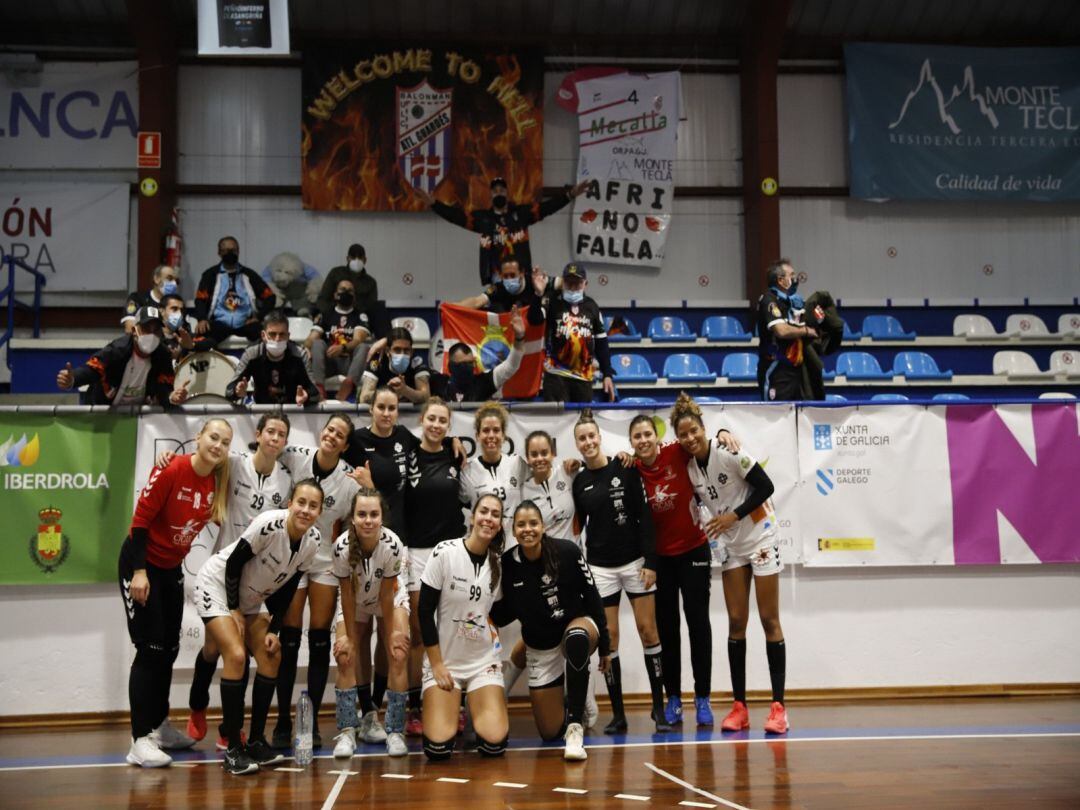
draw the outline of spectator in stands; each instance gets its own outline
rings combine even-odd
[[[162,342],[162,319],[160,311],[155,307],[140,307],[134,315],[135,327],[133,334],[121,336],[93,355],[85,365],[75,368],[69,363],[57,374],[57,385],[62,391],[85,385],[89,387],[83,403],[92,405],[139,406],[146,404],[177,405],[187,400],[186,385],[173,391],[174,378],[172,357]]]
[[[354,307],[372,317],[376,311],[378,298],[377,281],[366,271],[366,252],[362,245],[355,243],[348,247],[345,264],[331,269],[324,282],[318,297],[317,306],[320,313],[334,309],[339,282],[348,278],[354,286]]]
[[[587,286],[587,270],[581,263],[570,263],[562,270],[562,296],[547,298],[543,390],[544,401],[579,402],[591,402],[593,398],[593,386],[596,370],[595,360],[603,379],[603,391],[609,402],[614,400],[613,370],[603,316],[596,301],[585,294]]]
[[[802,399],[802,367],[804,360],[803,340],[817,338],[817,332],[803,322],[804,302],[796,292],[795,270],[790,260],[783,258],[770,264],[767,273],[768,290],[759,297],[757,312],[759,347],[758,384],[764,401],[789,401]]]
[[[157,266],[153,272],[153,286],[147,292],[132,292],[127,298],[124,314],[120,321],[125,333],[130,334],[134,332],[136,323],[135,316],[138,309],[144,306],[163,307],[164,296],[178,293],[179,275],[175,268],[165,264]]]
[[[502,387],[518,370],[522,361],[525,332],[524,320],[520,308],[514,308],[511,323],[516,338],[508,356],[490,370],[480,373],[472,348],[466,344],[459,342],[452,345],[448,351],[449,367],[449,376],[445,383],[443,399],[452,402],[484,402],[495,398]]]
[[[584,192],[591,181],[585,181],[539,203],[513,205],[509,199],[507,183],[503,177],[496,177],[490,182],[491,208],[466,211],[459,206],[450,206],[438,201],[423,188],[414,189],[424,203],[443,219],[480,235],[479,267],[481,284],[488,284],[497,281],[502,260],[506,255],[517,259],[522,273],[531,274],[532,264],[528,226],[560,210],[574,198]]]
[[[195,297],[196,334],[200,335],[200,349],[211,348],[231,335],[239,335],[251,341],[259,340],[261,318],[274,307],[275,296],[271,289],[254,270],[239,263],[239,243],[233,236],[224,236],[218,243],[219,264],[206,269],[201,277]]]
[[[161,309],[163,325],[162,336],[163,345],[167,348],[175,363],[194,349],[194,340],[189,330],[185,315],[183,298],[176,294],[167,294],[162,299]]]
[[[337,400],[346,401],[354,391],[364,369],[372,334],[368,314],[357,309],[355,305],[355,288],[352,279],[345,277],[339,281],[335,294],[333,306],[317,314],[315,322],[305,344],[310,353],[314,380],[325,398],[325,383],[328,367],[336,374],[344,374],[345,378],[337,393]]]
[[[370,359],[363,374],[359,403],[371,405],[377,389],[386,386],[399,396],[415,404],[420,404],[426,401],[430,395],[430,372],[422,356],[413,354],[413,341],[410,331],[401,327],[393,327],[385,338],[373,345],[369,353]],[[382,351],[385,346],[389,351]]]
[[[290,340],[288,319],[281,310],[273,310],[264,320],[260,343],[246,349],[241,357],[234,376],[227,386],[225,396],[230,400],[241,401],[249,391],[249,378],[253,383],[255,404],[282,404],[294,402],[298,405],[315,404],[320,401],[320,393],[312,378],[309,355],[301,346]]]
[[[518,259],[513,256],[505,256],[502,261],[497,279],[485,287],[481,293],[456,302],[460,306],[500,313],[511,312],[515,307],[527,311],[529,322],[533,324],[543,323],[543,313],[538,301],[546,294],[554,291],[554,284],[551,291],[547,290],[547,276],[538,268],[531,272],[531,282],[522,272]]]

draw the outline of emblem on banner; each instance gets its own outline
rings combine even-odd
[[[403,175],[412,186],[432,192],[447,174],[451,149],[451,110],[452,90],[436,90],[426,80],[411,88],[396,87],[397,101],[397,150],[399,166]]]
[[[29,543],[30,557],[44,573],[51,574],[67,559],[70,549],[70,542],[68,537],[62,534],[60,520],[62,516],[62,511],[54,507],[48,507],[38,512],[40,521],[36,537],[31,537]]]

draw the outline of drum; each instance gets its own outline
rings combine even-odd
[[[226,387],[235,374],[236,360],[217,351],[213,350],[189,354],[178,363],[176,370],[174,388],[180,388],[186,381],[189,400],[198,397],[211,397],[225,401]]]

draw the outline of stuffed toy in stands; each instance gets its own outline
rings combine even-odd
[[[295,253],[283,252],[273,257],[261,275],[277,296],[277,306],[285,310],[287,314],[303,317],[314,317],[315,305],[321,285],[321,275],[317,269],[304,263]]]

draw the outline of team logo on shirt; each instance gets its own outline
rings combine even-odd
[[[54,507],[48,507],[38,512],[40,521],[36,537],[31,537],[29,545],[30,557],[44,573],[51,574],[67,559],[70,549],[70,542],[68,537],[62,534],[60,520],[62,516],[62,511]]]
[[[336,499],[331,495],[327,495],[324,500],[324,509],[332,509],[336,501]]]
[[[566,488],[566,482],[561,480],[556,483],[556,489],[560,491],[564,491]]]

